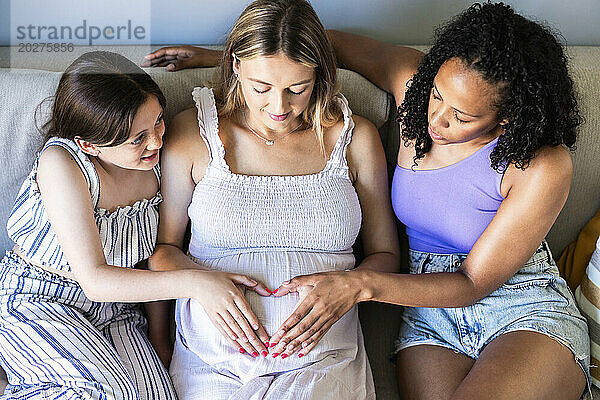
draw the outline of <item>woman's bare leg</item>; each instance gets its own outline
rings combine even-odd
[[[493,399],[497,400],[508,399],[579,399],[584,390],[586,383],[585,376],[570,350],[549,337],[540,333],[528,331],[517,331],[502,335],[491,342],[484,350],[452,397],[452,399]]]
[[[401,395],[404,400],[439,399],[448,399],[459,386],[472,367],[475,361],[468,357],[441,346],[429,345],[420,345],[407,348],[399,352],[397,362],[398,383]]]

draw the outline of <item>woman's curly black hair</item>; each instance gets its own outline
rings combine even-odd
[[[447,60],[457,57],[468,67],[478,72],[488,82],[496,86],[500,92],[495,103],[498,111],[497,120],[508,119],[505,132],[499,137],[497,145],[491,154],[491,166],[498,171],[502,171],[511,164],[522,169],[526,168],[538,149],[544,146],[555,146],[563,144],[573,150],[576,139],[576,127],[582,123],[573,86],[573,82],[568,73],[567,60],[561,45],[550,30],[515,13],[512,8],[502,3],[487,3],[473,5],[436,32],[436,41],[422,61],[407,90],[404,102],[398,109],[402,137],[405,145],[414,140],[416,152],[414,159],[415,164],[431,149],[432,141],[427,131],[428,121],[428,103],[433,81],[441,65]]]

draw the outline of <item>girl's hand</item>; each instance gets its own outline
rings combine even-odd
[[[217,65],[220,59],[222,52],[218,50],[213,50],[187,45],[179,46],[163,47],[145,56],[145,61],[140,65],[143,67],[165,67],[169,71],[175,71],[188,68],[207,67],[212,67]]]
[[[202,306],[214,325],[233,347],[241,353],[245,352],[254,357],[260,354],[266,357],[267,351],[266,344],[268,340],[268,335],[251,309],[244,296],[244,291],[235,285],[242,285],[247,290],[252,290],[263,296],[270,296],[271,292],[263,284],[253,280],[244,275],[215,271],[199,271],[203,277],[198,295],[194,297]]]
[[[300,296],[299,302],[295,310],[281,326],[269,341],[274,348],[271,353],[275,356],[280,355],[284,359],[298,350],[298,357],[302,357],[312,350],[329,329],[336,322],[356,304],[359,300],[361,285],[352,272],[327,272],[296,277],[282,284],[272,295],[279,297],[296,291]]]

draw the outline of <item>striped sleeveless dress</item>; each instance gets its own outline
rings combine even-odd
[[[30,264],[11,250],[0,262],[0,364],[7,374],[8,384],[1,399],[79,398],[92,399],[175,399],[176,395],[167,371],[152,348],[146,335],[147,322],[138,304],[130,303],[95,302],[88,299],[78,283]],[[92,161],[72,140],[52,138],[44,146],[40,154],[51,146],[58,146],[67,151],[80,168],[88,184],[96,221],[107,263],[118,267],[131,268],[151,255],[156,241],[158,220],[158,204],[163,200],[159,191],[152,199],[143,199],[130,206],[121,207],[112,212],[99,208],[100,182]],[[39,155],[31,171],[22,185],[7,223],[8,236],[18,245],[22,254],[34,263],[58,270],[71,271],[45,210],[36,180]],[[157,166],[154,171],[158,180],[161,174]]]

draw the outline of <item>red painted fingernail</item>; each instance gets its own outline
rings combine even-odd
[[[239,353],[243,353],[246,351],[242,348],[239,348],[238,352],[239,350]]]
[[[299,359],[300,358],[304,356],[304,354],[300,353],[298,355]]]
[[[282,354],[281,357],[283,359],[284,359],[289,355],[285,354]]]
[[[277,357],[280,353],[273,353],[272,357],[273,355],[273,358]]]
[[[266,352],[268,351],[262,351],[261,354],[263,357],[266,357],[268,353]]]
[[[268,289],[266,289],[269,294],[272,294],[273,292],[267,288]]]
[[[258,355],[258,351],[257,353],[256,351],[252,353],[252,355],[253,357],[257,357]]]
[[[265,342],[265,347],[267,347],[268,348],[270,344],[268,343],[270,342]]]
[[[278,290],[279,289],[275,289],[272,293],[272,294],[276,294]]]
[[[269,347],[271,347],[271,348],[276,346],[278,344],[276,343],[271,343],[270,342]]]

